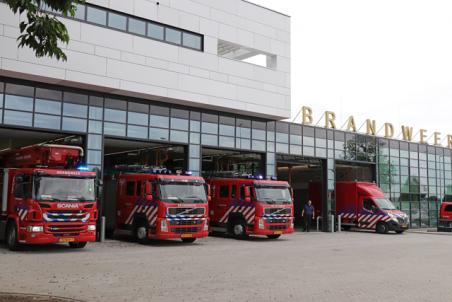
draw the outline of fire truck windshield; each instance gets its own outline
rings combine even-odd
[[[95,178],[85,178],[63,177],[43,176],[35,178],[35,187],[36,199],[40,201],[54,201],[77,202],[86,202],[95,201]]]
[[[207,202],[206,190],[205,189],[204,184],[200,183],[186,182],[166,182],[160,184],[160,192],[161,200],[165,202],[176,203],[203,203]]]
[[[255,186],[256,195],[256,199],[261,202],[264,202],[268,204],[291,204],[292,202],[291,194],[288,187],[282,186]]]
[[[378,207],[382,210],[396,210],[396,208],[393,203],[389,200],[384,198],[377,198],[373,201],[375,201]]]

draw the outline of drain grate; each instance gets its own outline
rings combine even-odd
[[[81,300],[77,300],[68,298],[54,296],[42,295],[21,294],[15,293],[1,293],[0,291],[0,302],[82,302]]]

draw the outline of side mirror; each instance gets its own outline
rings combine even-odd
[[[146,201],[151,202],[153,201],[153,195],[151,194],[147,195],[146,196]]]
[[[251,198],[250,187],[246,186],[244,188],[244,198],[245,202],[251,202]]]
[[[97,198],[100,200],[102,197],[104,192],[103,191],[103,181],[99,179],[98,178],[97,185]]]
[[[207,197],[209,202],[210,202],[212,198],[211,193],[212,195],[211,188],[211,187],[208,183],[207,185]]]

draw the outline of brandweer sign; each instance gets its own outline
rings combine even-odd
[[[337,129],[336,120],[336,114],[331,111],[324,111],[324,127],[330,129]],[[314,121],[312,108],[303,105],[302,110],[302,124],[307,125],[312,125]],[[412,142],[415,136],[413,127],[409,126],[401,126],[401,132],[404,140],[407,141]],[[366,130],[365,134],[375,136],[377,136],[377,122],[374,120],[368,119],[365,121],[366,125]],[[393,124],[386,122],[384,125],[384,137],[390,139],[394,138],[395,133],[395,129]],[[356,122],[354,116],[350,116],[347,120],[345,129],[340,129],[347,131],[357,133]],[[418,142],[422,144],[430,144],[428,140],[428,130],[424,129],[419,129],[419,138]],[[433,145],[438,146],[442,146],[442,134],[439,132],[433,132]],[[447,135],[447,147],[452,149],[452,135]]]

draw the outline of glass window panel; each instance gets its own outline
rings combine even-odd
[[[166,37],[166,41],[172,43],[181,45],[181,31],[170,28],[165,28],[166,34],[165,39]]]
[[[147,128],[148,124],[149,118],[148,114],[132,112],[128,112],[128,123],[131,124],[146,126]]]
[[[150,117],[150,126],[157,127],[162,127],[169,128],[169,118],[168,116],[164,116],[152,115]]]
[[[188,131],[189,125],[189,121],[185,119],[177,118],[171,118],[171,128],[174,129],[183,130]]]
[[[285,144],[277,143],[276,146],[276,152],[279,153],[289,153],[289,145]]]
[[[169,131],[168,129],[150,128],[149,131],[149,138],[153,140],[169,140]]]
[[[124,124],[119,124],[115,123],[105,122],[104,125],[104,134],[106,135],[125,136],[126,131],[125,128],[126,128]]]
[[[252,143],[252,149],[257,151],[261,151],[265,152],[266,150],[266,145],[265,141],[255,140],[253,140]]]
[[[63,115],[73,117],[87,118],[87,109],[88,109],[86,105],[82,105],[69,103],[64,103],[63,106]]]
[[[87,121],[83,119],[79,119],[73,118],[63,117],[62,130],[74,131],[79,132],[86,132],[87,126]]]
[[[257,129],[252,129],[252,137],[253,139],[264,140],[266,139],[266,132],[265,130]]]
[[[102,136],[100,135],[95,135],[92,134],[88,135],[88,149],[101,149],[102,147]]]
[[[147,36],[154,39],[163,40],[164,38],[164,27],[156,24],[150,23],[148,23],[148,27]]]
[[[200,132],[200,123],[199,121],[195,121],[191,120],[190,123],[190,129],[191,131]]]
[[[316,148],[316,155],[317,157],[326,158],[327,156],[327,154],[326,149],[320,148]]]
[[[107,13],[105,10],[89,6],[87,8],[87,21],[90,22],[97,24],[106,26],[107,14]]]
[[[218,142],[217,141],[217,137],[218,136],[214,135],[203,134],[202,137],[202,144],[205,145],[211,145],[216,146]]]
[[[214,123],[204,122],[202,122],[202,131],[203,133],[218,134],[218,124]]]
[[[274,152],[275,148],[275,143],[273,142],[267,142],[267,150],[270,152]]]
[[[76,5],[76,9],[75,13],[74,18],[80,20],[85,20],[86,11],[84,10],[86,9],[85,5],[81,4],[74,4]]]
[[[4,96],[1,92],[0,94],[0,108],[3,108],[3,96]]]
[[[303,146],[303,155],[308,156],[314,156],[315,154],[314,149],[313,147]]]
[[[267,140],[270,141],[275,141],[275,132],[273,131],[267,131]]]
[[[246,138],[251,138],[251,129],[249,128],[241,127],[237,127],[236,132],[237,137]]]
[[[22,96],[34,97],[34,87],[22,85],[19,85],[7,83],[6,85],[6,89],[5,93],[8,94],[10,94]]]
[[[285,133],[282,133],[276,132],[276,142],[285,143],[289,143],[289,135]]]
[[[27,111],[32,111],[33,109],[33,99],[28,97],[19,96],[13,95],[6,95],[5,98],[5,108],[9,109],[13,109]]]
[[[304,136],[303,139],[303,145],[308,146],[314,146],[315,139],[312,137],[308,137]]]
[[[222,147],[234,148],[235,147],[234,140],[235,142],[235,138],[234,137],[220,136],[219,139],[219,145]]]
[[[50,114],[61,115],[61,102],[45,100],[40,99],[36,99],[35,106],[35,112],[46,113]]]
[[[128,30],[129,32],[141,35],[145,35],[146,33],[146,23],[145,21],[134,18],[130,18],[129,16]]]
[[[302,144],[302,140],[301,136],[297,135],[290,135],[290,143],[293,144],[300,145]]]
[[[198,133],[190,133],[190,142],[193,144],[200,144],[200,134]]]
[[[170,135],[170,140],[175,142],[188,143],[188,132],[180,131],[171,130]]]
[[[91,107],[93,106],[89,107],[89,118],[92,119],[102,120],[103,116],[103,108],[97,107]]]
[[[127,128],[127,136],[131,137],[147,139],[148,137],[148,127],[143,127],[139,126],[129,125]]]
[[[295,145],[291,145],[290,148],[290,154],[292,154],[301,155],[302,153],[302,147],[300,146]]]
[[[126,121],[126,112],[124,111],[114,109],[106,108],[105,107],[104,119],[107,121],[118,122],[125,123]]]
[[[236,141],[237,148],[244,149],[251,149],[251,140],[248,139],[238,138]]]
[[[200,36],[184,32],[183,35],[183,44],[184,46],[196,49],[201,50],[202,46],[202,40]]]
[[[91,164],[95,164],[100,165],[102,162],[102,155],[101,151],[88,150],[87,159],[88,163]]]
[[[189,149],[190,158],[200,158],[200,148],[199,146],[195,146],[191,145],[190,144]]]
[[[47,89],[37,88],[36,91],[36,98],[39,99],[53,100],[60,101],[62,100],[62,92],[57,90],[51,90]]]
[[[101,134],[102,132],[102,122],[100,121],[96,121],[90,120],[89,123],[89,132],[92,133],[96,133]]]
[[[109,12],[108,25],[110,27],[121,30],[126,30],[127,22],[127,20],[126,16],[119,14],[111,12]]]
[[[46,128],[58,130],[60,129],[60,123],[61,121],[59,116],[55,116],[40,114],[35,114],[34,119],[34,127],[42,128]]]
[[[235,136],[235,127],[229,125],[225,125],[221,124],[219,126],[219,134],[222,135],[231,136]]]
[[[5,114],[4,118],[4,122],[5,124],[9,124],[23,126],[32,126],[32,114],[30,113],[15,111],[5,110],[4,114]]]

